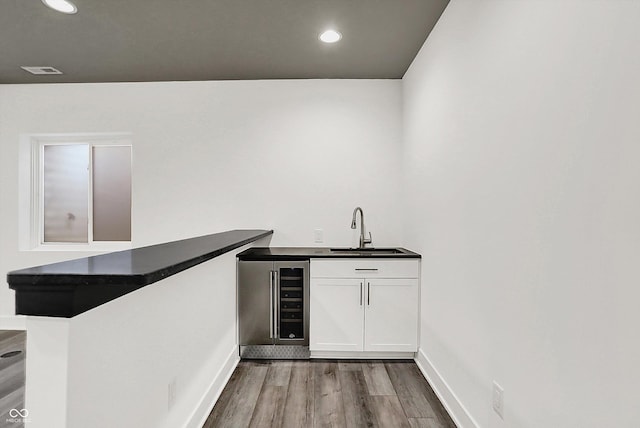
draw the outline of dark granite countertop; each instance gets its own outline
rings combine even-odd
[[[236,255],[241,260],[251,261],[268,260],[307,260],[311,258],[390,258],[398,259],[415,258],[421,258],[421,255],[403,248],[396,248],[400,251],[392,254],[381,252],[377,253],[373,251],[353,252],[349,249],[343,248],[315,247],[252,247]]]
[[[14,271],[7,273],[7,281],[10,288],[16,290],[16,314],[62,317],[71,317],[208,260],[272,234],[273,230],[233,230],[225,232],[122,251]]]

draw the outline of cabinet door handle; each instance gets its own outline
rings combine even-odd
[[[360,286],[360,306],[364,305],[363,304],[363,284],[361,281]]]
[[[355,268],[355,271],[378,271],[378,268]]]
[[[367,305],[371,306],[370,305],[370,282],[367,282]]]

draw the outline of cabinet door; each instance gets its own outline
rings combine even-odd
[[[267,345],[273,343],[274,330],[273,321],[273,289],[270,278],[273,267],[273,261],[238,261],[238,291],[239,345]]]
[[[365,279],[366,291],[365,330],[364,351],[413,352],[417,352],[418,330],[418,308],[419,302],[418,283],[417,279]]]
[[[310,351],[363,351],[364,308],[364,280],[357,279],[311,278],[310,291]]]

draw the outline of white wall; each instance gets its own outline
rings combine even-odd
[[[435,380],[464,426],[499,427],[640,427],[638,400],[640,348],[637,331],[640,320],[640,191],[640,54],[640,2],[616,0],[596,1],[561,0],[543,1],[453,0],[404,78],[404,162],[408,218],[403,244],[423,254],[421,359]],[[494,379],[504,388],[505,418],[503,422],[491,412],[491,384]]]
[[[238,228],[274,228],[273,245],[314,246],[348,246],[357,243],[356,233],[349,228],[353,208],[358,204],[364,208],[368,229],[372,232],[375,245],[398,245],[401,232],[399,209],[399,148],[401,137],[401,82],[396,80],[299,80],[295,81],[253,81],[32,85],[0,85],[0,275],[14,269],[83,256],[83,253],[39,253],[18,251],[18,148],[20,134],[48,133],[133,132],[133,245],[139,246]],[[0,290],[0,314],[14,313],[13,293],[4,285]],[[324,228],[324,244],[313,244],[314,228]]]

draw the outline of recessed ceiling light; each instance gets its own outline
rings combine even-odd
[[[57,11],[67,14],[73,14],[77,13],[77,8],[74,4],[67,0],[41,0],[45,5]]]
[[[342,34],[339,32],[332,29],[329,29],[320,34],[319,37],[320,40],[325,43],[334,43],[338,41],[342,38]]]
[[[57,74],[55,75],[63,74],[61,71],[53,67],[49,66],[21,66],[22,69],[32,74],[37,75],[48,75]]]

